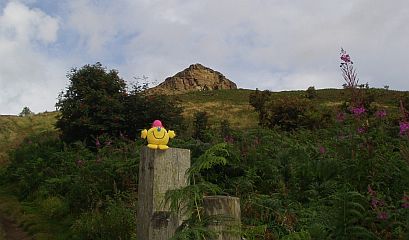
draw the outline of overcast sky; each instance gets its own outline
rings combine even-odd
[[[310,86],[317,88],[341,88],[343,83],[339,67],[339,53],[341,46],[350,53],[361,83],[368,82],[371,87],[383,87],[387,84],[392,89],[409,90],[409,0],[356,0],[352,1],[322,0],[114,0],[0,0],[0,114],[18,114],[25,105],[35,112],[53,111],[58,94],[69,84],[66,75],[71,68],[100,62],[109,69],[117,69],[124,80],[131,81],[136,77],[148,76],[150,81],[162,82],[166,78],[186,68],[193,63],[200,63],[222,73],[241,88],[280,90],[306,89]]]

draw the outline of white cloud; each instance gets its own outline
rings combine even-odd
[[[39,41],[46,44],[54,42],[57,38],[58,20],[47,15],[37,9],[31,9],[19,2],[10,2],[5,8],[1,17],[0,18],[0,31],[1,35],[10,41],[14,41],[20,44],[27,44],[31,41]]]
[[[53,106],[59,90],[63,87],[61,79],[64,78],[64,67],[61,61],[49,57],[46,52],[41,52],[41,48],[51,44],[57,40],[58,24],[58,20],[47,15],[38,9],[30,9],[25,5],[16,1],[12,1],[7,4],[0,15],[0,59],[2,59],[0,66],[0,114],[17,114],[25,106],[36,112],[48,110],[54,110]]]
[[[99,61],[111,68],[116,68],[127,81],[135,76],[147,75],[152,80],[161,81],[193,63],[199,62],[221,72],[241,87],[277,90],[302,89],[312,86],[318,88],[342,86],[343,82],[340,72],[338,55],[341,46],[349,51],[355,63],[360,81],[378,87],[388,85],[393,89],[409,90],[407,61],[409,36],[409,3],[405,0],[388,1],[380,0],[333,1],[319,0],[312,2],[305,0],[288,1],[284,0],[127,0],[73,0],[59,1],[59,11],[53,11],[42,5],[41,10],[29,6],[39,6],[40,1],[26,0],[24,4],[14,1],[9,2],[3,10],[0,25],[0,57],[7,57],[9,66],[18,61],[28,66],[37,66],[28,69],[27,76],[38,76],[32,82],[50,84],[50,78],[63,77],[70,66],[80,67],[84,64]],[[24,82],[16,69],[2,66],[0,70],[0,77],[8,76],[16,82]],[[48,50],[59,46],[59,62],[49,56]],[[46,77],[44,69],[48,69],[50,75]],[[1,80],[1,85],[12,84]],[[17,87],[9,87],[11,92]]]

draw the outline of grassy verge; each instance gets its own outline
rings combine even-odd
[[[62,219],[58,221],[47,219],[42,213],[39,207],[32,203],[19,202],[17,198],[11,195],[2,188],[0,191],[0,213],[16,222],[19,226],[33,237],[33,239],[40,240],[54,240],[70,239],[69,235],[68,230],[72,223],[73,219],[69,218]],[[2,240],[2,233],[4,236],[4,230],[3,233],[0,225],[0,240]]]
[[[58,115],[58,112],[53,112],[49,113],[45,113],[39,114],[32,116],[23,117],[13,116],[0,116],[0,165],[5,164],[8,160],[7,150],[14,148],[19,145],[24,138],[29,135],[35,132],[48,131],[54,129],[54,124]]]

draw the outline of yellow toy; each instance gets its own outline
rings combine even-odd
[[[169,141],[169,138],[174,138],[176,135],[174,131],[167,131],[159,120],[155,120],[152,125],[152,127],[148,130],[144,129],[141,133],[141,138],[145,139],[146,137],[148,142],[148,143],[147,147],[153,149],[158,149],[165,150],[169,148],[167,145]]]

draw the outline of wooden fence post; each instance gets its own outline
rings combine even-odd
[[[224,196],[205,196],[203,200],[204,207],[204,211],[207,216],[217,216],[221,217],[221,221],[217,220],[209,225],[209,229],[217,233],[217,237],[213,240],[240,240],[241,238],[239,232],[240,228],[241,220],[240,199],[236,197]]]
[[[185,216],[177,215],[171,213],[169,206],[165,205],[165,193],[170,190],[186,186],[188,184],[186,172],[190,166],[190,150],[184,149],[170,148],[167,150],[153,150],[144,146],[141,150],[139,173],[138,194],[137,227],[137,240],[166,240],[173,236],[177,228],[182,222]]]

